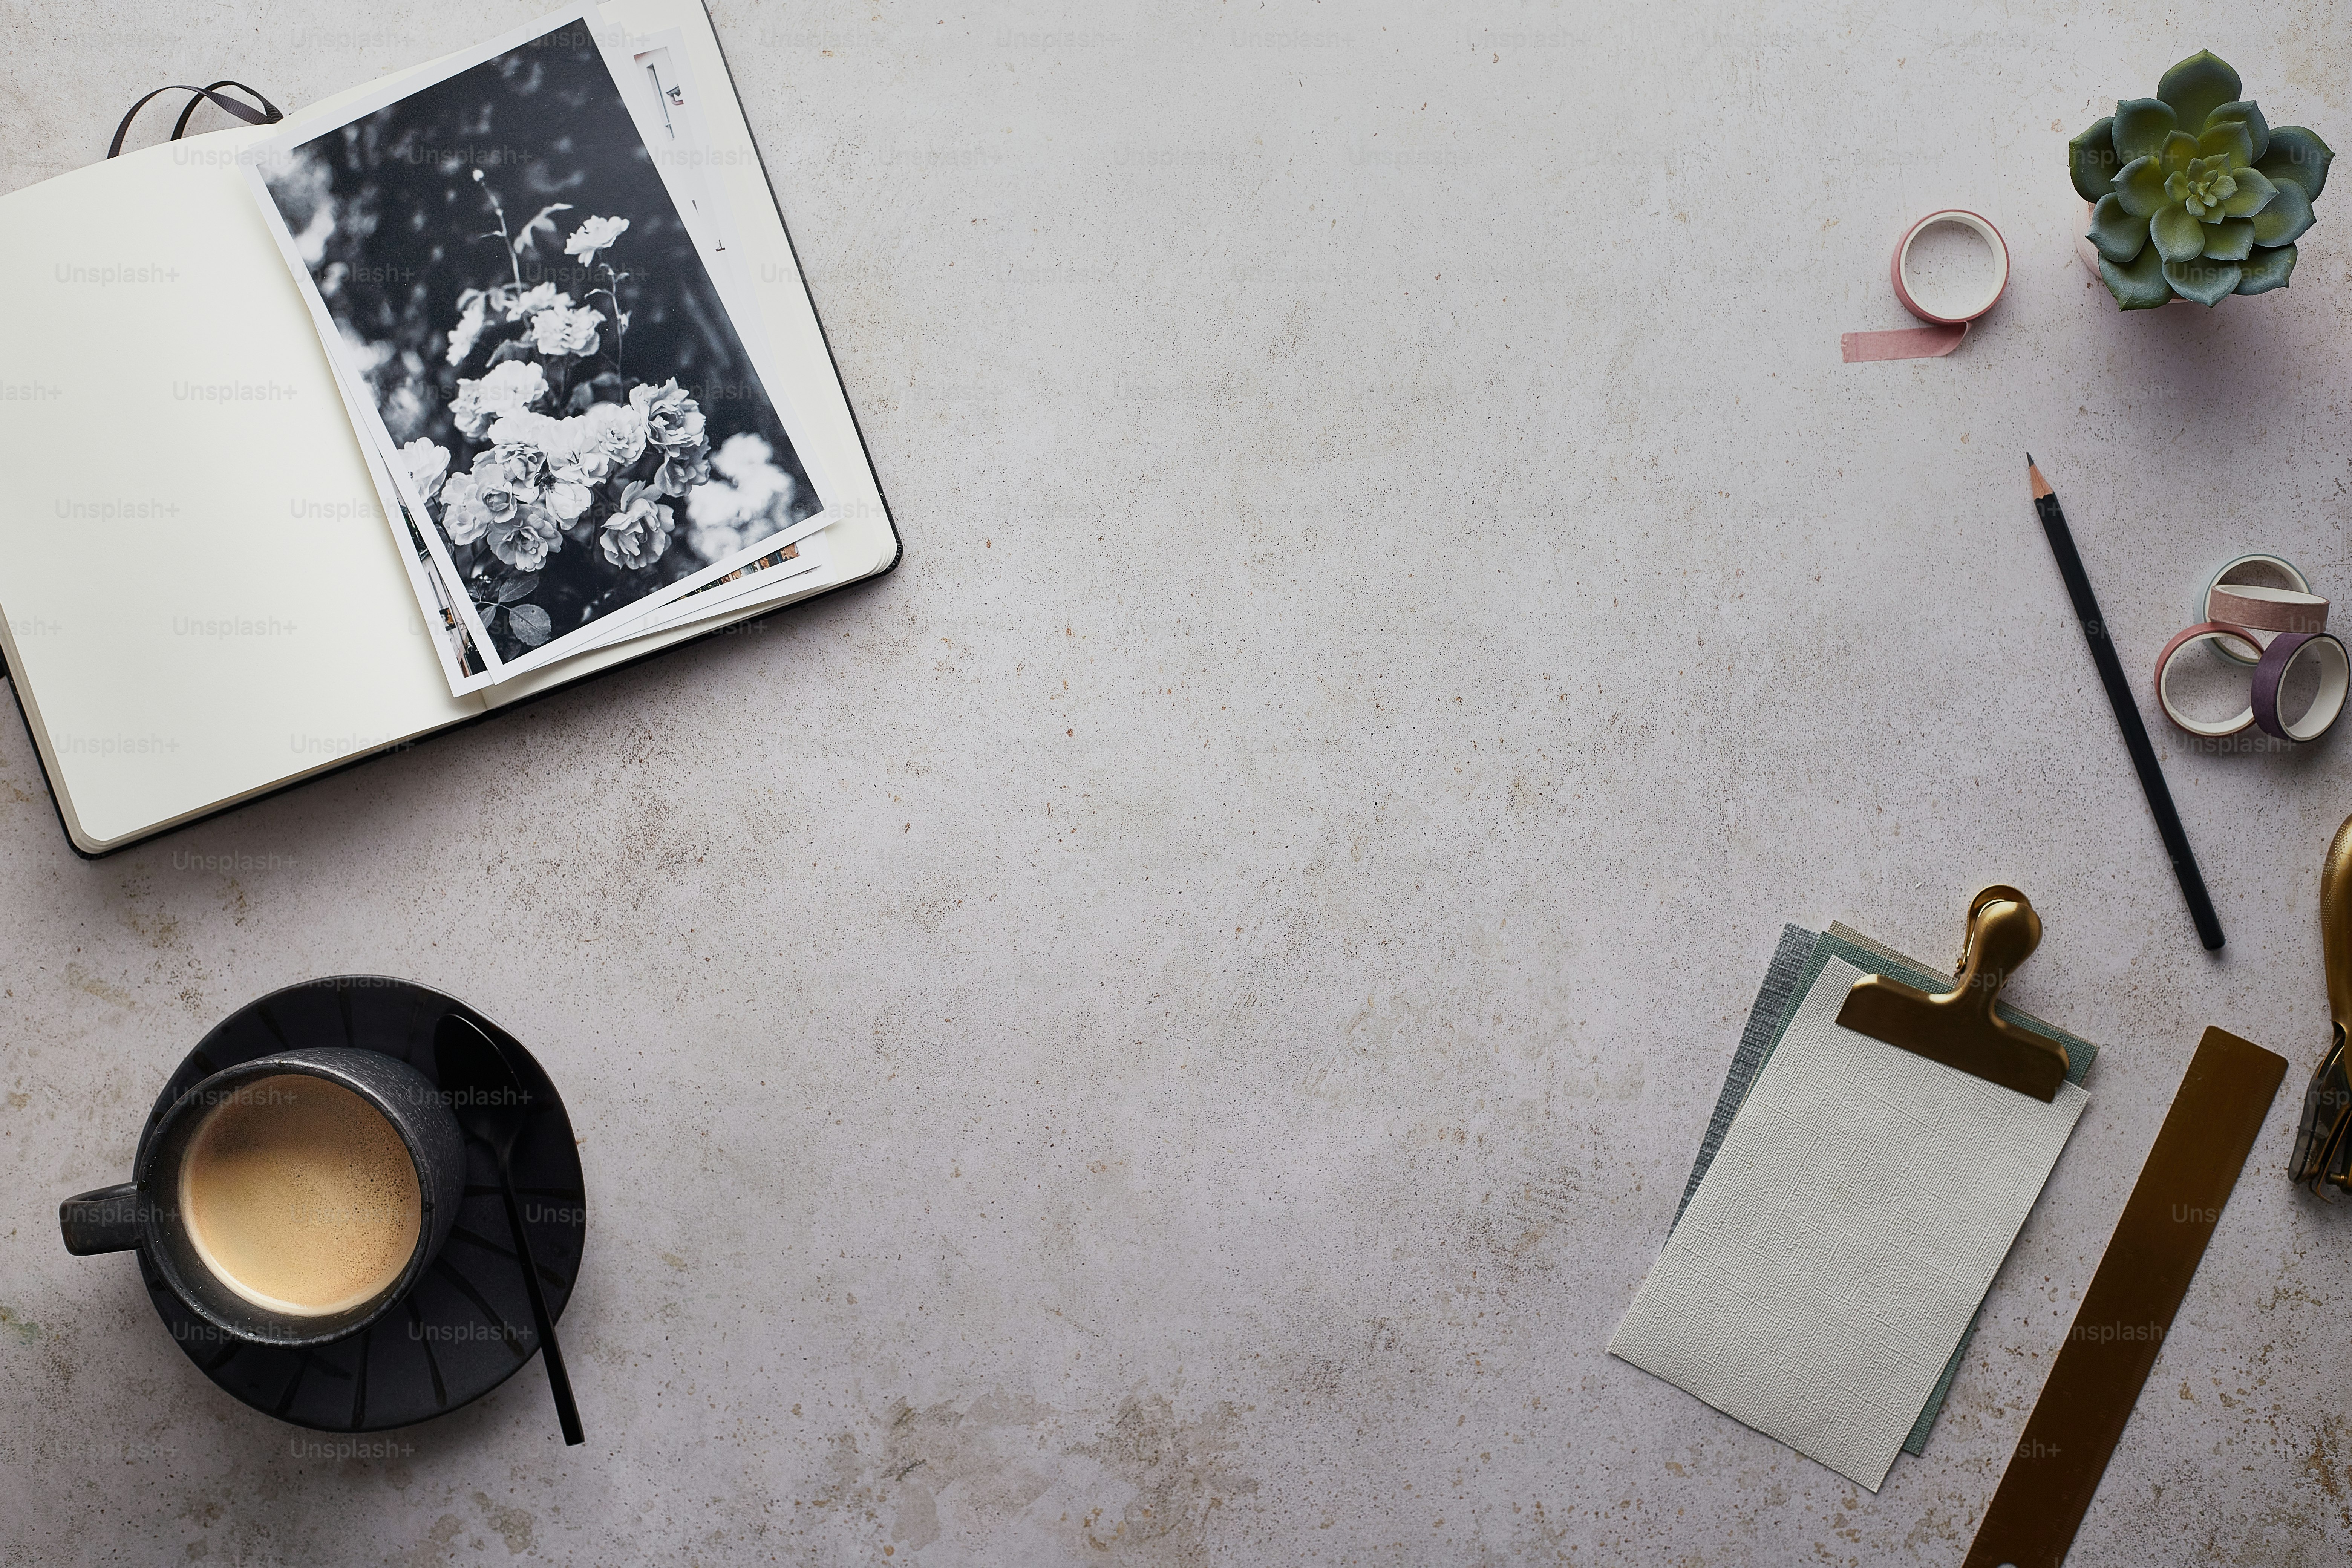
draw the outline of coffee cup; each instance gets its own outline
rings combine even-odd
[[[257,1343],[308,1347],[360,1332],[402,1300],[439,1253],[463,1203],[467,1157],[461,1130],[440,1091],[407,1062],[373,1051],[337,1047],[285,1051],[243,1062],[205,1078],[172,1103],[140,1145],[131,1183],[80,1194],[59,1205],[66,1249],[79,1255],[141,1249],[167,1285],[195,1314],[229,1336]]]

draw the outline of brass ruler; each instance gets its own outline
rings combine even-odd
[[[1964,1568],[2061,1568],[2285,1073],[2285,1059],[2219,1028],[2206,1030],[1967,1557]]]

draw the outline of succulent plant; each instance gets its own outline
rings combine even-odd
[[[2209,51],[2201,51],[2164,72],[2155,98],[2125,100],[2068,144],[2074,189],[2094,206],[2089,240],[2099,255],[2099,273],[2122,310],[2149,309],[2182,297],[2210,307],[2231,293],[2252,295],[2286,286],[2298,257],[2295,242],[2314,223],[2313,204],[2323,189],[2333,153],[2316,134],[2301,127],[2270,127],[2254,101],[2242,98],[2239,73]]]

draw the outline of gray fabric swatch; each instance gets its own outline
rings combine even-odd
[[[1713,1160],[1756,1075],[1777,1037],[1776,1028],[1798,994],[1798,982],[1819,935],[1792,923],[1786,924],[1749,1014],[1729,1072],[1721,1089],[1675,1216],[1676,1226]]]
[[[1798,1005],[1831,958],[1841,958],[1867,972],[1883,973],[1934,994],[1952,990],[1954,977],[1937,974],[1916,961],[1838,922],[1818,936],[1792,924],[1785,926],[1723,1086],[1675,1219],[1678,1225],[1756,1078],[1793,1020]],[[2095,1045],[2000,1001],[1994,1009],[2000,1018],[2055,1040],[2068,1058],[2067,1080],[2080,1087],[2098,1052]],[[1920,1456],[1973,1338],[1977,1320],[1972,1318],[1903,1446],[1906,1452]]]

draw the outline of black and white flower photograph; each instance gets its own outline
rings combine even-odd
[[[752,559],[757,543],[822,510],[822,503],[593,37],[577,23],[564,25],[299,144],[263,172],[269,197],[332,322],[348,375],[371,399],[499,661],[521,660],[612,614]]]

